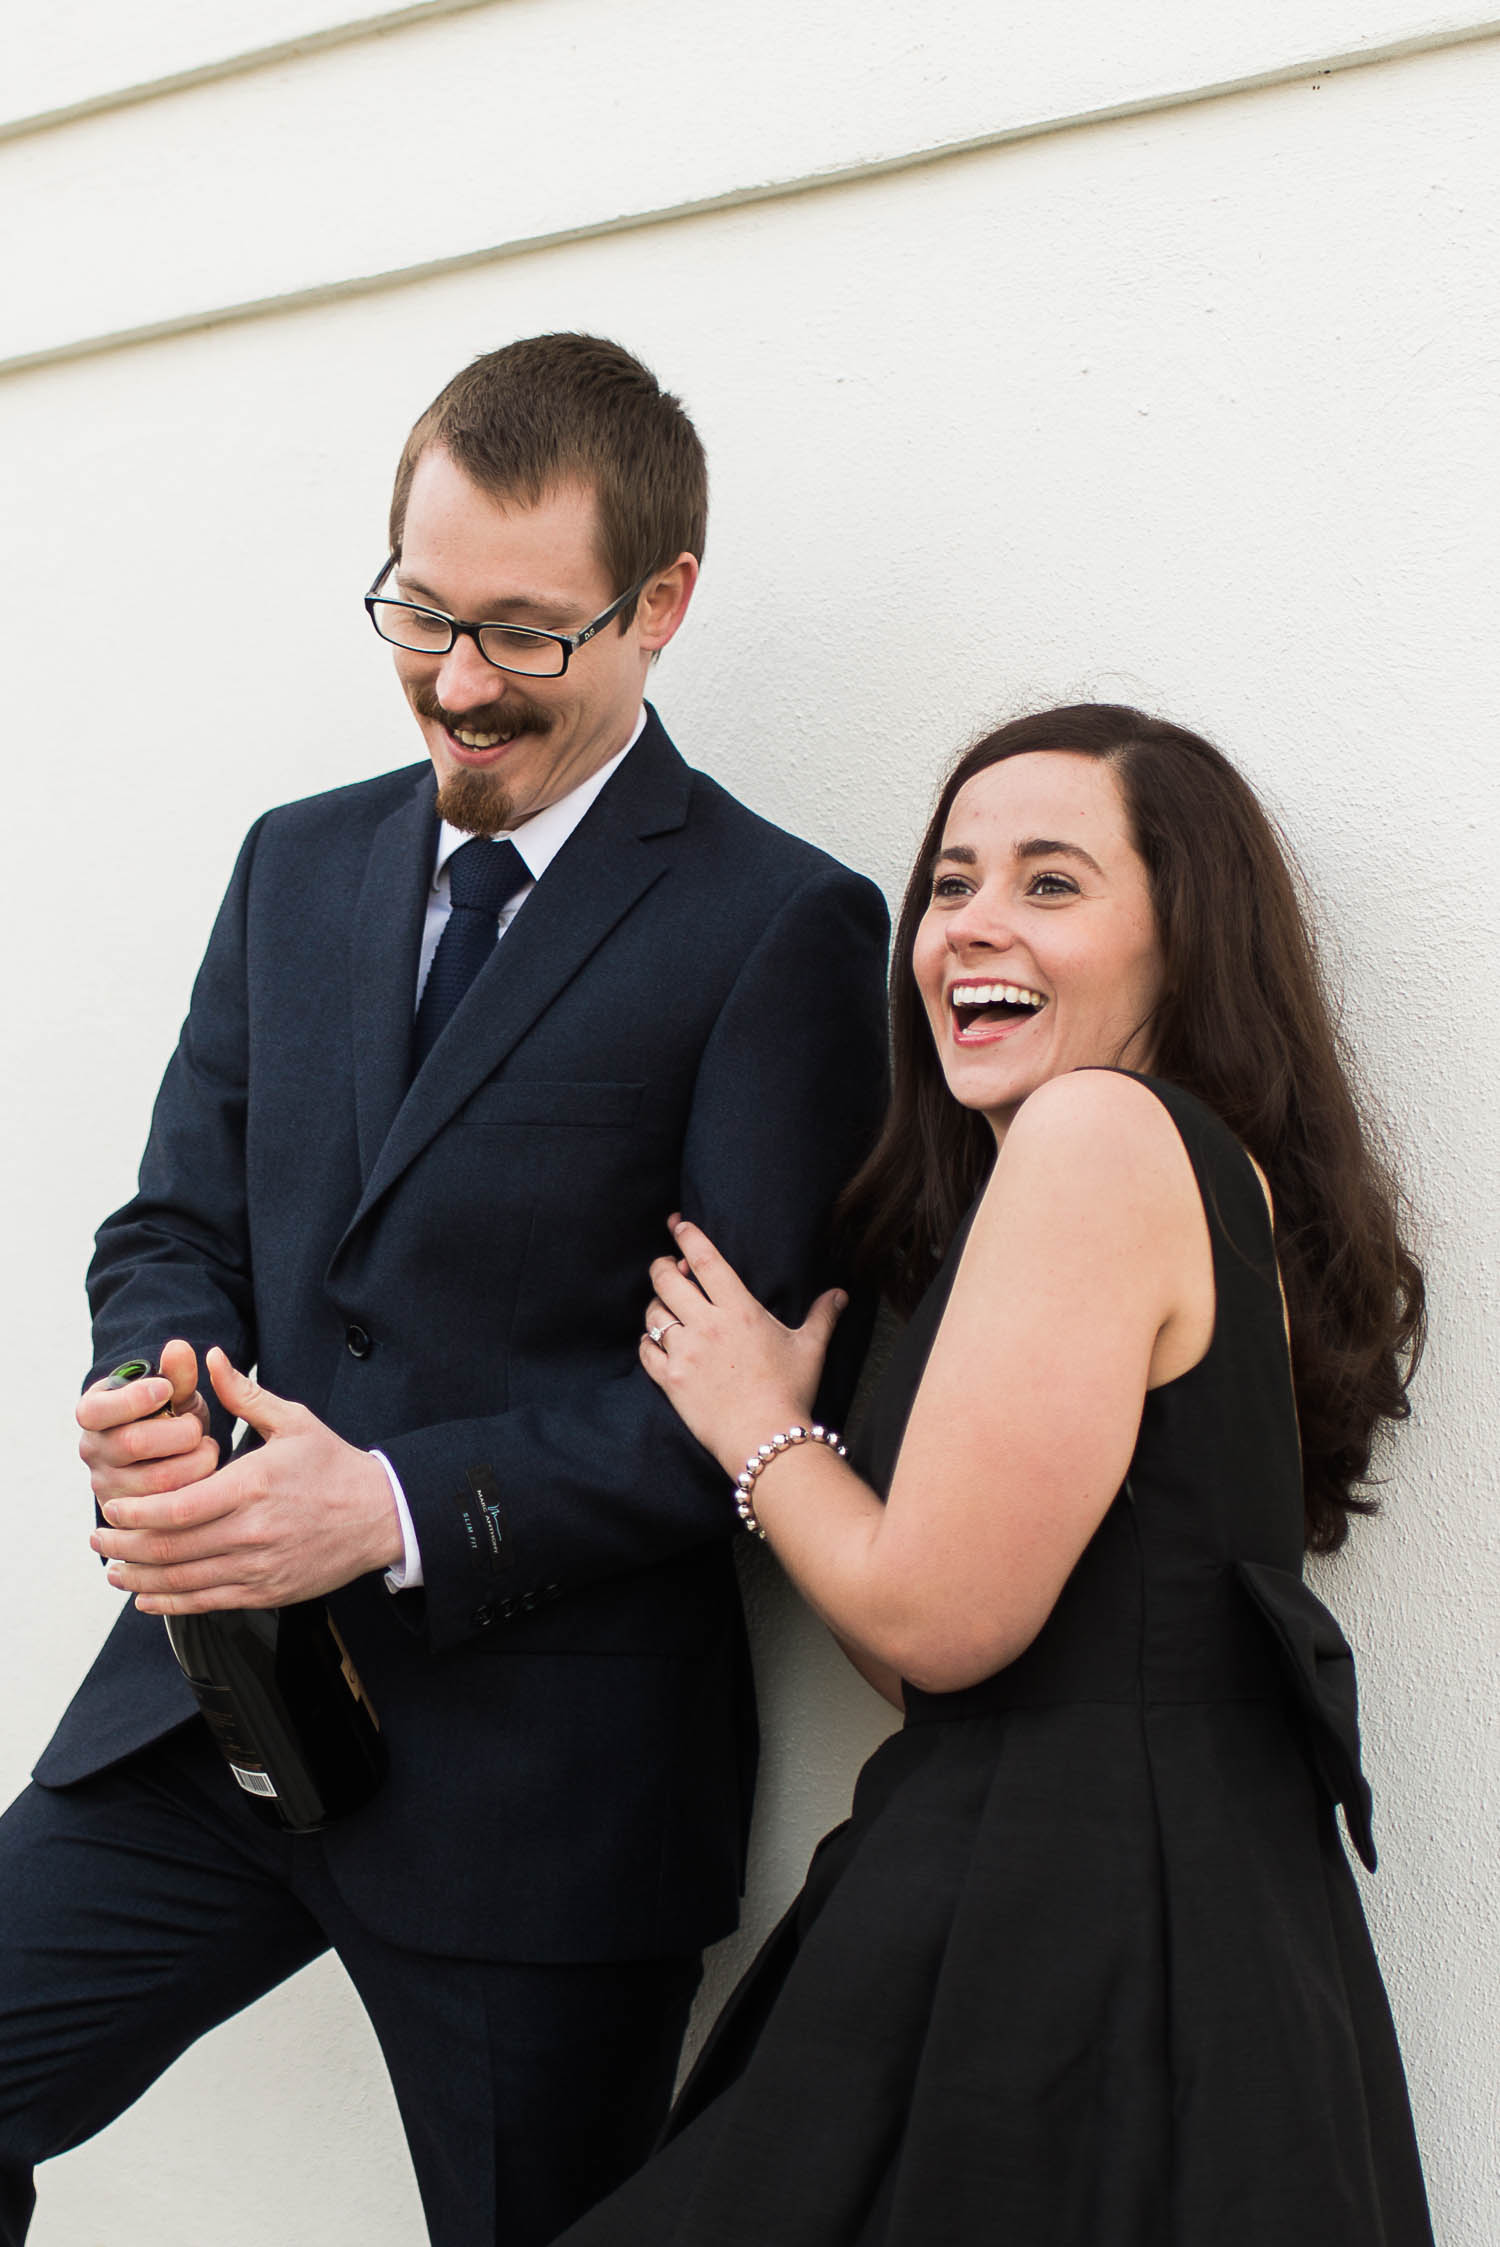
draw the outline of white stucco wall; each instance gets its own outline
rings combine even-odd
[[[1405,1164],[1433,1288],[1433,1338],[1412,1428],[1391,1452],[1385,1514],[1316,1575],[1359,1650],[1383,1869],[1365,1892],[1401,2028],[1443,2247],[1487,2247],[1500,2231],[1495,1681],[1500,1552],[1494,1497],[1500,800],[1496,659],[1500,38],[1466,15],[1367,0],[1268,0],[1255,11],[962,0],[610,9],[600,0],[410,7],[354,37],[331,1],[70,0],[5,33],[0,113],[0,503],[8,533],[6,924],[2,1481],[10,1595],[0,1656],[0,1800],[15,1790],[108,1623],[114,1601],[90,1556],[70,1410],[87,1343],[81,1277],[93,1223],[128,1193],[156,1081],[239,836],[265,804],[409,760],[417,744],[358,604],[378,557],[392,460],[413,414],[467,356],[516,334],[573,326],[619,335],[684,396],[710,447],[715,505],[703,591],[654,691],[684,751],[759,807],[898,887],[941,764],[982,723],[1055,700],[1123,696],[1205,729],[1236,754],[1279,811],[1300,856],[1363,1069]],[[373,2040],[335,1968],[321,1965],[206,2042],[110,2133],[42,2175],[36,2247],[271,2247],[317,2235],[334,2247],[413,2247],[421,2219]],[[769,1740],[746,1932],[714,1963],[713,1991],[791,1892],[885,1717],[764,1565],[751,1572]],[[297,641],[265,647],[239,622],[245,586],[274,582],[297,593]],[[112,88],[170,86],[111,107]]]

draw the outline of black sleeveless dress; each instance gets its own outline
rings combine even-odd
[[[1360,1772],[1352,1656],[1334,1620],[1303,1584],[1300,1455],[1268,1214],[1254,1169],[1223,1125],[1183,1091],[1148,1078],[1185,1140],[1209,1219],[1217,1297],[1215,1337],[1198,1367],[1147,1395],[1130,1473],[1033,1645],[995,1677],[948,1696],[907,1691],[907,1721],[861,1772],[850,1819],[819,1846],[805,1888],[729,2002],[645,2168],[567,2233],[559,2247],[1431,2247],[1432,2235],[1392,2021],[1333,1811],[1341,1802],[1354,1846],[1373,1868],[1368,1791]],[[963,1247],[961,1237],[899,1345],[862,1448],[861,1472],[884,1490]]]

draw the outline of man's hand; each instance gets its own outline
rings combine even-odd
[[[198,1369],[195,1352],[185,1341],[173,1340],[160,1353],[161,1373],[112,1390],[103,1382],[94,1383],[79,1400],[75,1416],[84,1432],[78,1449],[90,1471],[93,1493],[101,1508],[116,1498],[152,1495],[178,1490],[213,1473],[219,1457],[218,1445],[208,1434],[208,1410],[197,1390]],[[176,1418],[164,1415],[168,1404]]]
[[[108,1559],[110,1582],[134,1594],[141,1611],[159,1615],[284,1605],[320,1595],[402,1558],[402,1538],[389,1482],[379,1460],[342,1440],[305,1407],[276,1397],[237,1372],[220,1349],[208,1352],[207,1369],[220,1403],[264,1437],[263,1446],[187,1487],[190,1477],[162,1483],[142,1481],[101,1502],[108,1526],[94,1533],[93,1546]],[[142,1475],[176,1471],[176,1458],[152,1468],[127,1470]]]

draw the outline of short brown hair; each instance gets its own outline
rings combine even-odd
[[[701,559],[706,535],[707,475],[703,446],[679,399],[662,389],[645,365],[613,341],[576,333],[556,333],[521,339],[479,357],[452,379],[417,421],[404,445],[395,480],[389,519],[390,551],[400,556],[407,502],[417,462],[429,445],[440,445],[484,492],[532,506],[559,484],[578,482],[594,491],[599,513],[601,557],[617,592],[634,585],[688,551]],[[630,623],[634,603],[621,616],[621,629]]]

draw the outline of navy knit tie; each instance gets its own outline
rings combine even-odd
[[[500,910],[533,878],[513,842],[474,838],[462,845],[448,861],[451,911],[437,946],[415,1018],[413,1037],[413,1069],[420,1069],[445,1025],[496,946]]]

